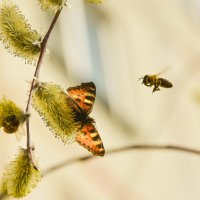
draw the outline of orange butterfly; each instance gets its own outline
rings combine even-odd
[[[96,95],[96,87],[94,83],[93,82],[89,82],[87,83],[82,83],[80,86],[70,87],[67,89],[67,93],[73,103],[72,104],[73,111],[75,112],[75,121],[80,122],[81,126],[76,136],[76,141],[82,146],[92,153],[94,155],[100,156],[104,156],[105,152],[105,150],[102,141],[98,132],[94,125],[95,122],[93,118],[89,117],[90,112],[91,113],[95,99]]]

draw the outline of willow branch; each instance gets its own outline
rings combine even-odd
[[[132,150],[143,150],[141,151],[148,150],[163,150],[178,151],[184,153],[186,153],[200,156],[200,150],[195,149],[182,146],[174,145],[156,145],[142,144],[138,144],[136,145],[132,145],[124,147],[109,150],[106,152],[106,156],[109,155],[116,153],[124,152]],[[68,160],[62,162],[58,164],[52,166],[45,170],[43,174],[45,176],[49,175],[49,174],[58,170],[61,168],[68,166],[77,162],[85,161],[97,158],[98,157],[91,156],[91,155],[89,156],[85,156]]]
[[[36,67],[33,79],[32,80],[31,87],[29,92],[27,104],[26,108],[26,112],[29,113],[29,109],[31,102],[31,98],[35,83],[35,80],[39,78],[39,73],[41,66],[42,61],[43,59],[47,44],[49,37],[55,25],[60,14],[62,10],[62,6],[61,8],[59,8],[55,14],[55,15],[48,30],[41,43],[41,48],[39,56]],[[30,134],[29,123],[29,117],[26,121],[27,137],[27,148],[29,151],[30,157],[35,168],[36,167],[32,159],[32,154]]]
[[[7,195],[3,193],[1,194],[0,195],[0,200],[2,200],[7,197]]]
[[[191,154],[195,155],[200,156],[200,150],[195,149],[182,146],[174,145],[166,145],[142,144],[138,144],[136,145],[132,145],[124,147],[109,150],[106,152],[106,156],[109,155],[116,153],[124,152],[134,150],[143,150],[141,151],[150,150],[167,150],[174,151]],[[88,156],[83,156],[81,157],[68,160],[66,160],[58,164],[54,165],[50,167],[44,171],[43,176],[47,176],[52,173],[62,168],[78,162],[96,159],[98,157],[95,157],[90,155]],[[0,194],[0,200],[3,200],[6,196],[5,194]]]

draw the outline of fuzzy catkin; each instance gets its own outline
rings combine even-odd
[[[25,149],[21,148],[18,155],[17,155],[15,160],[10,162],[10,163],[5,169],[5,171],[1,180],[0,191],[9,196],[11,196],[17,198],[23,197],[30,193],[32,189],[36,187],[41,178],[41,174],[39,170],[36,170],[33,166],[33,165],[29,156],[29,152]]]
[[[46,124],[50,129],[51,131],[55,133],[56,137],[60,138],[64,143],[71,142],[73,142],[77,131],[80,126],[80,125],[75,119],[75,114],[71,105],[70,105],[72,100],[68,97],[66,93],[61,89],[59,85],[54,84],[50,83],[46,83],[42,82],[44,83],[38,83],[32,94],[32,103],[33,107],[37,110]]]
[[[1,6],[0,9],[0,39],[8,50],[16,56],[20,57],[26,60],[27,63],[36,63],[41,48],[40,46],[41,40],[41,36],[34,30],[32,30],[30,25],[26,20],[16,5],[11,2],[4,1]]]
[[[67,0],[38,0],[40,5],[42,9],[43,10],[47,11],[54,10],[54,11],[65,4]]]
[[[90,3],[99,4],[103,3],[103,0],[85,0],[86,3]]]

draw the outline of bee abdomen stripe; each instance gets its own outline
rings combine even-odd
[[[158,78],[159,81],[160,79],[160,86],[162,87],[169,88],[173,86],[172,83],[167,80],[163,78]]]

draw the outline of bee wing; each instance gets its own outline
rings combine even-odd
[[[156,74],[154,75],[157,76],[158,76],[166,72],[172,68],[171,66],[167,68]]]
[[[25,129],[24,129],[23,125],[21,125],[17,128],[19,129],[15,132],[16,139],[19,143],[22,139],[22,137],[26,135]]]

